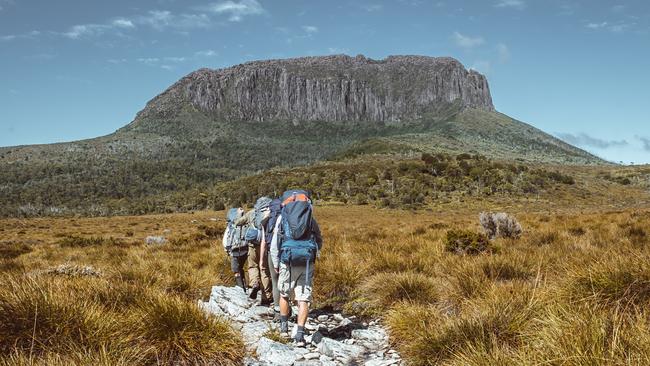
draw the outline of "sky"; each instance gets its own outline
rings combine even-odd
[[[399,54],[450,56],[487,75],[496,109],[611,161],[628,163],[650,163],[650,0],[474,0],[450,1],[398,0],[391,1],[223,0],[143,0],[139,1],[115,0],[0,0],[0,146],[70,141],[108,134],[130,122],[147,102],[183,76],[201,67],[221,68],[252,60],[335,54],[362,55],[377,59]]]

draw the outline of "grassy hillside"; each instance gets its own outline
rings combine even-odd
[[[595,202],[579,211],[571,200],[550,211],[544,201],[530,201],[522,205],[515,200],[494,202],[474,200],[428,211],[379,210],[367,206],[315,207],[325,238],[324,252],[315,269],[315,307],[330,306],[361,317],[382,317],[390,330],[391,342],[412,365],[488,365],[499,364],[536,365],[543,363],[570,365],[637,365],[649,363],[650,348],[648,244],[650,240],[647,209],[619,209],[610,212]],[[205,318],[196,307],[196,299],[207,297],[212,284],[233,284],[223,250],[218,247],[224,211],[136,217],[92,218],[0,219],[0,280],[5,285],[0,292],[0,365],[30,364],[49,365],[196,363],[239,364],[245,355],[240,333],[216,318]],[[491,242],[490,250],[478,255],[459,255],[445,250],[448,230],[478,231],[478,211],[505,207],[519,219],[525,231],[520,239],[498,239]],[[143,239],[148,235],[167,235],[170,243],[160,246],[144,246]]]
[[[214,207],[231,193],[223,192],[222,197],[210,197],[211,205],[198,198],[199,193],[209,193],[216,184],[277,167],[306,166],[324,160],[335,160],[380,154],[400,159],[418,157],[423,153],[432,154],[446,153],[455,155],[465,153],[480,154],[489,158],[524,163],[538,162],[562,164],[605,164],[601,160],[529,126],[498,113],[475,110],[461,110],[452,104],[444,111],[417,121],[391,125],[372,123],[342,123],[320,122],[298,123],[282,121],[228,123],[214,119],[185,104],[171,115],[144,115],[114,134],[94,139],[58,144],[0,148],[0,215],[21,216],[59,214],[137,214]]]

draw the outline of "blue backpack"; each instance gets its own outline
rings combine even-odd
[[[270,213],[269,218],[266,222],[265,227],[265,236],[266,242],[270,245],[272,239],[275,226],[277,219],[281,213],[282,205],[282,201],[279,199],[273,199],[269,205]]]
[[[256,246],[261,244],[261,236],[262,232],[253,226],[248,226],[248,227],[245,232],[245,241]]]
[[[310,196],[306,191],[300,190],[291,190],[285,192],[282,197],[282,220],[283,240],[280,249],[280,261],[289,266],[294,265],[303,266],[307,266],[315,261],[318,249],[317,245],[312,232],[312,206]]]

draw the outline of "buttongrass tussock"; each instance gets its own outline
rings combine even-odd
[[[650,253],[647,245],[650,211],[635,209],[581,212],[566,208],[559,214],[537,206],[482,207],[469,202],[432,212],[377,209],[368,206],[317,206],[315,211],[326,242],[315,266],[314,307],[326,306],[365,318],[383,317],[389,329],[390,342],[410,365],[562,365],[650,365]],[[206,298],[213,284],[234,285],[233,278],[213,218],[223,216],[223,212],[200,212],[193,214],[107,218],[43,219],[38,222],[4,220],[0,223],[10,244],[0,263],[0,365],[22,365],[241,364],[248,354],[238,333],[223,319],[207,316],[196,307],[196,300]],[[504,210],[516,216],[523,229],[519,237],[488,239],[480,236],[479,212]],[[115,239],[86,245],[61,245],[67,237]],[[168,244],[145,246],[145,237],[167,232]],[[90,266],[99,276],[78,274]],[[448,231],[457,233],[448,241]]]

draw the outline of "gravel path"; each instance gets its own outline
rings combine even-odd
[[[387,332],[378,320],[365,323],[358,322],[355,317],[345,317],[339,313],[331,313],[321,310],[312,311],[305,327],[309,334],[305,337],[308,343],[306,347],[294,347],[291,343],[285,344],[266,338],[267,332],[278,327],[278,323],[273,321],[273,313],[270,308],[255,305],[239,287],[213,286],[209,302],[198,301],[198,305],[208,313],[224,317],[231,320],[234,327],[241,330],[247,348],[252,356],[246,358],[245,365],[251,366],[292,365],[298,366],[327,365],[358,365],[377,366],[402,365],[400,354],[389,348]],[[298,312],[294,307],[294,315]],[[290,326],[294,325],[290,320]]]

